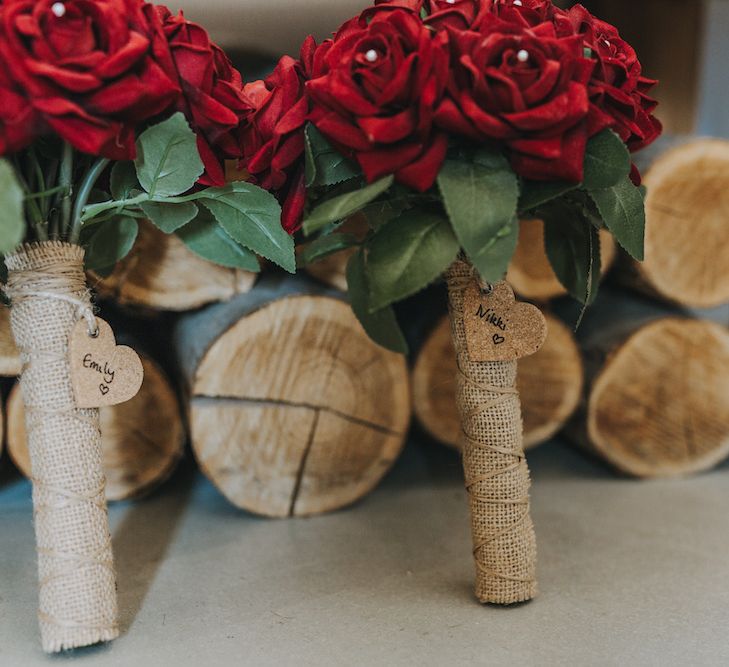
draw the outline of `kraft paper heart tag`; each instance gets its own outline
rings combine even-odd
[[[98,335],[93,336],[89,333],[88,322],[84,319],[79,320],[72,332],[69,343],[69,358],[72,384],[77,408],[94,408],[114,405],[128,401],[138,393],[143,379],[143,368],[140,358],[134,350],[126,346],[117,346],[113,331],[107,322],[97,317]]]
[[[496,283],[490,293],[482,291],[475,281],[467,289],[464,295],[464,319],[467,351],[470,361],[478,362],[515,360],[533,354],[539,350],[545,341],[547,333],[547,325],[544,316],[539,309],[530,304],[517,302],[512,289],[506,282]]]

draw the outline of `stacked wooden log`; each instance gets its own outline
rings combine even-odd
[[[186,388],[192,447],[201,469],[234,505],[261,515],[274,517],[303,516],[334,510],[360,499],[374,487],[393,464],[403,447],[411,413],[407,367],[403,358],[372,343],[339,293],[326,290],[301,277],[288,277],[266,275],[250,293],[181,318],[175,328],[175,346]]]

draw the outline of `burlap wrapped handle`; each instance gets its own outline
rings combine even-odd
[[[98,409],[76,409],[74,400],[68,358],[68,344],[71,330],[90,304],[83,268],[84,253],[80,247],[58,242],[46,242],[27,246],[5,259],[8,270],[7,293],[12,302],[11,325],[23,365],[20,383],[26,410],[26,423],[33,477],[33,499],[39,574],[39,619],[43,649],[51,653],[113,639],[118,635],[116,587],[106,504]]]
[[[529,600],[536,595],[536,541],[530,513],[529,498],[530,477],[523,449],[521,405],[516,387],[517,361],[472,362],[468,356],[464,323],[464,291],[475,279],[474,269],[466,261],[456,261],[447,273],[451,327],[458,365],[457,402],[462,424],[462,448],[466,487],[469,495],[474,556],[476,567],[476,596],[483,603],[511,604]]]

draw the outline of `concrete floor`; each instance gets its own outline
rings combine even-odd
[[[539,540],[541,596],[531,604],[505,609],[479,606],[472,598],[468,527],[457,455],[434,446],[412,445],[379,489],[352,509],[310,520],[266,521],[235,510],[190,465],[147,501],[115,505],[111,511],[124,635],[115,643],[54,658],[44,657],[38,646],[35,612],[35,570],[29,484],[5,473],[0,484],[0,664],[4,667],[75,663],[95,666],[280,665],[729,665],[729,466],[694,480],[639,482],[620,479],[559,443],[547,444],[530,455],[534,479],[533,512]]]

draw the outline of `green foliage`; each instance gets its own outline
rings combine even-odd
[[[175,203],[146,201],[140,204],[140,207],[149,220],[163,232],[169,234],[184,226],[195,218],[198,214],[198,206],[193,202],[187,202]]]
[[[398,219],[380,229],[368,243],[369,252],[367,260],[367,266],[371,293],[370,306],[372,310],[377,310],[418,292],[438,278],[455,259],[459,251],[459,245],[447,218],[440,213],[421,209],[414,209],[406,212]]]
[[[321,237],[305,245],[298,256],[297,265],[301,267],[317,262],[333,254],[352,247],[358,244],[358,239],[353,234],[345,233],[332,233]]]
[[[545,249],[551,265],[558,279],[573,297],[587,306],[593,302],[597,294],[600,277],[600,242],[597,229],[580,215],[576,209],[563,202],[555,202],[548,208],[541,211],[541,216],[545,223]]]
[[[590,190],[589,194],[606,226],[613,235],[618,243],[636,260],[640,261],[644,259],[645,216],[644,197],[642,191],[631,182],[629,178],[625,177],[616,185],[604,189]]]
[[[474,266],[480,267],[479,272],[481,277],[488,282],[494,283],[503,279],[516,249],[519,233],[519,218],[515,218],[501,229],[496,235],[472,260]]]
[[[360,170],[356,164],[341,155],[312,124],[307,124],[305,131],[305,180],[307,188],[334,185],[352,179],[360,174]]]
[[[252,251],[274,262],[292,274],[296,270],[293,239],[281,226],[281,208],[274,196],[268,192],[251,184],[243,182],[233,182],[221,188],[210,188],[199,193],[200,203],[208,209],[228,235],[240,244]]]
[[[222,266],[254,272],[260,271],[260,266],[256,255],[247,248],[240,245],[219,225],[213,215],[207,209],[201,208],[197,216],[193,221],[176,231],[176,235],[182,240],[189,249],[201,258]]]
[[[141,187],[138,180],[134,162],[128,161],[114,163],[110,176],[110,184],[111,194],[116,200],[120,201],[132,197],[134,191],[141,192]]]
[[[304,233],[309,235],[321,229],[331,223],[336,223],[342,221],[362,209],[388,190],[392,186],[394,179],[392,175],[361,188],[335,197],[324,202],[315,208],[304,221],[303,225]]]
[[[130,252],[136,240],[138,232],[138,224],[135,219],[125,216],[118,216],[107,221],[103,224],[93,226],[85,230],[82,234],[80,241],[85,248],[85,263],[87,269],[94,270],[101,273],[105,273]]]
[[[445,162],[438,176],[438,184],[447,213],[458,241],[468,257],[482,276],[495,274],[495,266],[507,267],[515,247],[508,243],[496,243],[497,239],[507,236],[503,231],[509,228],[516,214],[519,195],[519,184],[506,159],[500,153],[480,151],[472,162],[449,160]],[[500,257],[499,252],[507,253]]]
[[[599,189],[612,187],[624,179],[629,175],[631,167],[631,159],[628,149],[616,133],[611,130],[605,130],[589,140],[585,155],[583,187],[588,190]]]
[[[348,290],[351,306],[353,311],[367,333],[376,343],[388,349],[398,353],[407,354],[408,348],[406,341],[399,326],[392,307],[386,307],[373,311],[370,306],[370,294],[364,254],[361,249],[350,258],[347,268],[347,276]]]
[[[535,181],[528,181],[526,180],[522,182],[522,188],[518,206],[518,210],[522,214],[528,213],[534,209],[575,190],[579,187],[580,183],[571,183],[560,181],[551,182]]]
[[[183,114],[177,113],[166,120],[145,130],[137,140],[137,156],[135,163],[139,182],[146,192],[153,196],[174,196],[190,190],[203,172],[204,167],[198,152],[195,134],[190,128]]]
[[[22,242],[25,231],[24,202],[24,193],[12,166],[6,159],[0,159],[0,203],[3,212],[0,227],[0,253],[5,254],[13,250]]]

